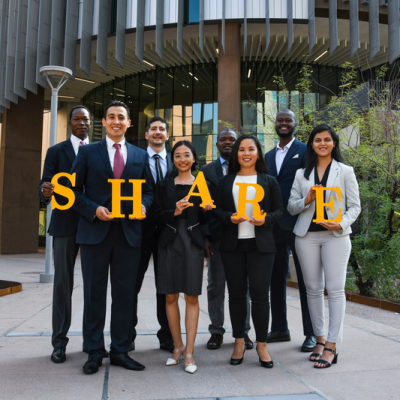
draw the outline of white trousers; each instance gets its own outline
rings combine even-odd
[[[325,336],[326,332],[324,310],[324,282],[328,293],[329,315],[329,327],[327,341],[335,343],[341,343],[343,334],[343,324],[345,312],[346,300],[344,291],[346,278],[347,267],[351,251],[351,242],[348,234],[338,238],[330,231],[324,231],[320,232],[309,232],[303,237],[296,236],[295,246],[300,263],[307,292],[307,297],[309,310],[315,335],[320,336]]]

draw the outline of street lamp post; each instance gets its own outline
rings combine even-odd
[[[72,75],[72,71],[68,68],[57,66],[45,66],[40,68],[39,72],[47,81],[52,92],[51,99],[50,135],[49,146],[50,147],[56,144],[57,130],[57,120],[58,94],[59,90]],[[45,265],[45,272],[40,274],[40,283],[51,283],[54,281],[54,277],[52,265],[52,260],[53,238],[48,233],[52,210],[50,201],[47,207],[46,228],[46,242]],[[52,82],[54,82],[54,87]]]

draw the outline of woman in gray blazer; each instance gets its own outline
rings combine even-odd
[[[351,250],[351,242],[349,236],[351,232],[351,225],[357,218],[361,210],[358,184],[352,167],[343,164],[339,148],[339,137],[331,126],[323,124],[314,128],[307,143],[307,161],[306,168],[297,171],[287,208],[290,214],[295,215],[300,214],[294,229],[296,237],[295,246],[300,262],[306,288],[309,309],[314,331],[317,337],[317,344],[315,352],[310,357],[310,361],[315,362],[314,368],[328,368],[333,363],[337,363],[336,343],[341,343],[346,300],[344,290],[346,278],[346,272]],[[333,210],[329,207],[324,207],[324,222],[313,222],[316,218],[316,192],[312,187],[321,186],[331,188],[340,188],[341,196],[332,190],[324,191],[324,203],[329,203],[333,197]],[[327,340],[325,342],[324,291],[324,282],[328,293],[329,315],[329,327]],[[339,208],[342,214],[340,222],[330,222],[339,215]]]

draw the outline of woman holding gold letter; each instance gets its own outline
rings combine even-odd
[[[352,167],[343,164],[339,146],[339,137],[331,126],[323,124],[314,128],[307,143],[307,161],[306,168],[297,171],[288,205],[288,211],[293,215],[300,214],[294,229],[296,237],[295,246],[299,258],[307,292],[308,305],[315,335],[317,336],[317,344],[315,352],[309,357],[315,368],[327,368],[337,363],[338,355],[336,351],[336,344],[341,343],[346,300],[344,290],[346,278],[346,272],[351,250],[351,243],[350,239],[351,225],[357,218],[361,210],[358,184]],[[329,315],[329,327],[327,340],[325,342],[324,291],[324,282],[328,293]],[[332,188],[332,190],[324,190],[316,203],[316,187]],[[326,206],[330,201],[333,208]],[[316,216],[320,219],[317,223]]]
[[[259,361],[264,368],[273,368],[273,362],[268,352],[266,344],[269,318],[269,292],[271,275],[276,251],[272,231],[273,225],[284,216],[284,209],[280,190],[276,179],[266,174],[267,170],[259,140],[254,136],[244,135],[238,138],[232,149],[229,165],[229,174],[220,179],[215,198],[216,208],[214,212],[223,223],[223,230],[220,243],[220,251],[227,282],[229,294],[229,306],[235,346],[230,362],[234,366],[242,363],[245,350],[244,338],[245,334],[245,323],[247,311],[246,300],[248,284],[252,305],[252,318],[255,329]]]
[[[206,222],[205,211],[211,210],[213,204],[206,204],[204,208],[200,207],[201,199],[196,196],[190,197],[190,203],[187,197],[195,179],[192,173],[197,163],[197,157],[195,149],[191,142],[183,140],[176,143],[171,152],[171,157],[179,173],[177,177],[169,177],[157,183],[156,198],[156,216],[160,229],[157,287],[158,293],[166,295],[166,309],[169,324],[175,347],[172,357],[168,359],[166,365],[169,366],[178,364],[182,355],[185,360],[185,372],[194,373],[197,369],[193,357],[194,344],[196,335],[199,315],[199,308],[198,297],[201,293],[204,266],[203,237],[200,227],[201,223]],[[186,346],[183,344],[180,325],[180,314],[178,302],[180,292],[185,293],[186,309],[185,319],[186,329]]]

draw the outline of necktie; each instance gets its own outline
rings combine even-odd
[[[158,154],[154,154],[153,157],[155,159],[155,163],[156,169],[157,178],[156,182],[158,182],[162,180],[163,179],[163,175],[160,163],[160,155]]]
[[[222,165],[223,172],[224,176],[227,175],[228,169],[228,161],[224,161]]]
[[[115,144],[113,145],[116,149],[116,150],[114,158],[114,178],[119,180],[122,175],[124,168],[124,160],[122,154],[120,150],[121,146],[120,144]]]
[[[84,141],[80,141],[80,145],[83,146],[86,144]]]

